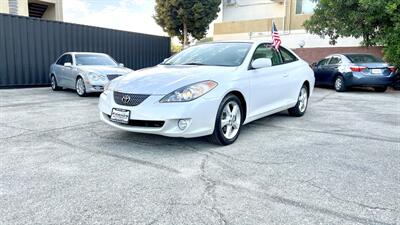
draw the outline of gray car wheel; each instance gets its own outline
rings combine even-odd
[[[61,89],[62,88],[58,86],[56,78],[53,74],[51,77],[51,87],[53,91],[57,91]]]
[[[243,113],[242,106],[240,100],[237,96],[233,95],[227,95],[222,101],[217,113],[214,131],[212,135],[208,137],[210,141],[216,144],[223,145],[229,145],[235,142],[238,137],[240,133],[240,129],[242,125],[243,121]]]
[[[83,97],[87,95],[86,90],[85,84],[83,78],[81,77],[79,77],[76,82],[75,89],[76,87],[76,92],[79,96]]]
[[[309,91],[307,86],[305,85],[303,85],[300,91],[297,103],[294,107],[289,109],[288,111],[291,116],[300,117],[304,115],[308,106],[309,95],[308,94]]]

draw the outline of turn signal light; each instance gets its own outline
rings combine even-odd
[[[365,69],[367,69],[367,67],[359,66],[351,66],[350,68],[352,72],[360,72],[364,70]]]

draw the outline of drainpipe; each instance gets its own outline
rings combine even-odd
[[[284,12],[283,23],[283,27],[282,25],[283,29],[283,32],[281,33],[285,34],[285,26],[287,11],[287,0],[284,0]]]

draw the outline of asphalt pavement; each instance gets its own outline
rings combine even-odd
[[[339,94],[333,90],[317,88],[311,98],[307,114],[301,118],[292,118],[285,112],[258,120],[243,127],[241,135],[236,143],[230,146],[222,147],[208,143],[205,138],[189,139],[171,138],[125,132],[108,126],[99,121],[97,106],[98,96],[81,98],[71,91],[52,92],[49,88],[0,90],[0,224],[236,224],[240,225],[267,224],[400,224],[400,91],[391,91],[380,93],[362,89]]]

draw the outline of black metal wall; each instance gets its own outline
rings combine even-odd
[[[102,52],[108,54],[114,58],[117,62],[125,64],[125,66],[136,70],[147,67],[153,66],[161,62],[166,58],[170,56],[170,38],[123,31],[66,23],[36,19],[27,17],[16,16],[5,14],[0,14],[0,87],[43,85],[49,85],[49,80],[48,75],[49,71],[49,67],[62,53],[72,51]]]

